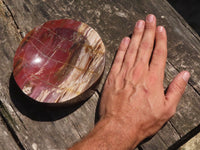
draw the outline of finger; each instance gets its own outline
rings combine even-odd
[[[121,69],[125,54],[127,50],[128,46],[130,42],[130,38],[129,37],[125,37],[121,42],[117,53],[113,64],[111,69],[110,73],[118,74]]]
[[[175,107],[177,106],[180,99],[183,94],[188,81],[190,77],[190,76],[189,72],[185,71],[183,71],[177,75],[173,80],[169,86],[166,94],[166,99],[168,102],[170,106],[175,106]]]
[[[149,64],[149,60],[153,49],[155,37],[156,23],[156,19],[154,15],[151,14],[147,16],[146,19],[144,34],[142,40],[140,44],[137,58],[136,63],[142,63]]]
[[[164,72],[167,56],[167,38],[166,31],[163,26],[158,26],[156,30],[156,43],[153,53],[152,58],[150,64],[150,71],[154,73],[154,74],[156,73],[160,78],[161,76],[161,80],[163,80],[164,76]]]
[[[144,30],[145,22],[142,20],[138,20],[135,26],[133,34],[131,38],[131,40],[128,48],[126,53],[123,65],[124,70],[128,69],[126,68],[131,68],[133,65],[135,61],[135,56],[136,58],[138,48],[142,38]]]

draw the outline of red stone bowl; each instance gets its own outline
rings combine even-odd
[[[15,54],[13,68],[14,79],[22,91],[27,95],[38,102],[47,103],[73,103],[77,101],[83,100],[91,96],[91,92],[88,92],[91,88],[99,79],[103,72],[105,64],[105,47],[100,37],[96,31],[84,23],[69,19],[63,19],[61,20],[57,20],[49,21],[35,28],[27,34],[25,38],[21,42]]]

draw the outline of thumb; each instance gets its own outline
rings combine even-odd
[[[177,106],[179,101],[185,90],[185,88],[190,77],[190,73],[186,71],[183,71],[177,75],[170,84],[167,91],[166,96],[166,98],[169,102],[170,103],[176,104],[174,105]]]

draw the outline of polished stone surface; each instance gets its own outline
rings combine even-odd
[[[96,31],[84,23],[68,19],[64,19],[58,20],[49,21],[40,26],[37,27],[27,34],[20,44],[16,52],[14,59],[14,67],[13,74],[16,82],[25,94],[37,101],[47,103],[60,103],[69,101],[89,89],[100,77],[103,71],[105,64],[105,47],[100,37]]]

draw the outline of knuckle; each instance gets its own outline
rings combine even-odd
[[[158,75],[154,73],[152,73],[149,75],[149,79],[150,83],[153,82],[154,83],[158,81],[159,79]]]
[[[158,30],[156,30],[156,36],[160,37],[159,38],[159,39],[164,40],[168,39],[167,38],[166,34],[163,34],[163,32],[158,32]]]
[[[124,62],[124,66],[127,68],[131,67],[130,66],[130,61],[125,60]]]
[[[160,66],[161,62],[157,57],[156,59],[152,59],[150,63],[150,68],[151,70],[151,66],[155,66],[156,68],[152,71],[158,71],[157,67]]]
[[[126,47],[125,49],[124,44],[121,44],[118,50],[119,53],[123,53],[126,52]]]
[[[123,59],[124,55],[124,52],[122,51],[118,51],[117,55],[116,55],[114,63],[121,63]]]
[[[151,43],[146,41],[143,41],[140,46],[141,49],[152,49],[153,47]]]
[[[106,81],[106,82],[105,86],[109,86],[114,84],[115,82],[114,78],[115,80],[115,78],[113,74],[114,73],[110,73]]]
[[[171,85],[174,92],[175,90],[179,95],[183,95],[184,92],[181,85],[177,83],[175,83]]]
[[[156,113],[158,112],[154,113],[152,117],[154,121],[155,120],[159,120],[163,117],[162,113]]]
[[[138,59],[140,64],[141,64],[140,67],[146,66],[145,65],[147,60],[143,57],[141,57]]]
[[[150,23],[146,23],[145,29],[155,29],[155,24]]]
[[[164,111],[167,118],[168,119],[170,119],[176,112],[176,105],[172,105],[171,103],[164,103],[166,104],[165,107],[165,111]]]
[[[156,72],[149,72],[149,75],[148,76],[150,80],[156,80],[158,78]]]
[[[135,27],[134,34],[135,35],[139,35],[139,36],[143,34],[143,30],[136,28]]]
[[[176,108],[172,108],[168,111],[168,115],[170,119],[176,112]]]
[[[121,61],[121,59],[118,55],[116,58],[115,56],[115,59],[114,63],[120,63]]]
[[[134,35],[139,35],[143,34],[143,28],[139,28],[135,27],[134,30]]]
[[[132,79],[136,81],[139,80],[139,79],[142,75],[143,71],[140,67],[136,67],[132,72],[131,75],[132,73],[131,77],[132,75]]]
[[[157,56],[164,57],[166,54],[166,49],[164,48],[158,48],[154,50],[153,54]]]

